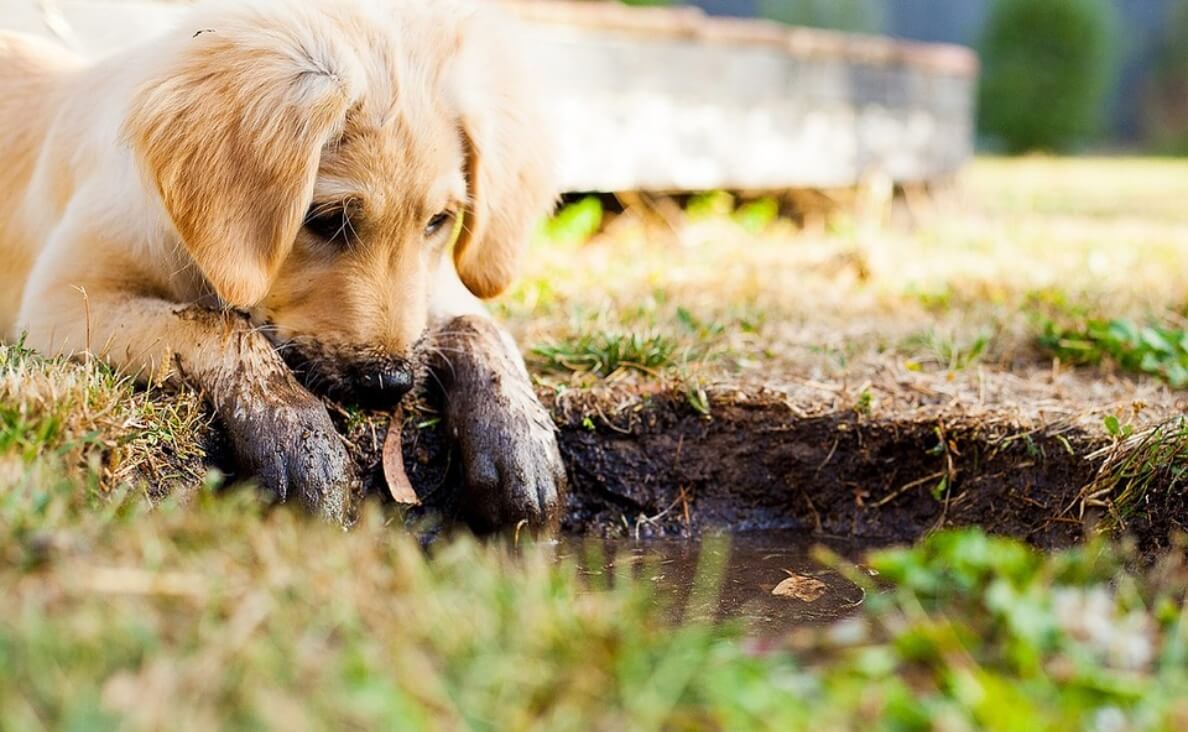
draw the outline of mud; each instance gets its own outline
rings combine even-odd
[[[691,541],[684,539],[653,539],[649,540],[565,538],[558,549],[559,558],[574,561],[590,587],[611,585],[625,573],[650,583],[655,597],[662,603],[673,621],[692,618],[721,620],[730,619],[743,623],[749,632],[759,635],[778,635],[798,626],[828,622],[852,613],[866,600],[863,590],[839,574],[813,560],[812,548],[820,542],[841,556],[859,560],[861,548],[850,542],[827,537],[809,538],[795,531],[763,531]],[[776,592],[778,586],[790,577],[815,584],[813,591],[798,597]]]
[[[1110,443],[1108,437],[1059,426],[1038,428],[1000,416],[940,412],[871,418],[848,411],[804,415],[773,394],[757,392],[714,397],[709,417],[692,408],[683,391],[571,393],[564,400],[544,399],[555,421],[570,487],[557,554],[576,563],[594,590],[626,572],[648,580],[672,619],[713,617],[741,622],[751,636],[776,636],[796,627],[844,618],[867,601],[859,587],[812,559],[812,548],[820,544],[859,564],[867,549],[909,542],[942,527],[979,525],[992,532],[1022,538],[1041,548],[1063,547],[1085,538],[1095,519],[1080,512],[1082,489],[1094,481],[1103,460],[1086,458]],[[467,516],[459,455],[438,408],[423,399],[407,408],[402,436],[406,472],[423,505],[405,511],[405,522],[427,541]],[[330,404],[332,418],[347,441],[366,492],[388,501],[381,456],[390,415],[352,413]],[[1188,495],[1170,490],[1147,499],[1128,515],[1126,528],[1149,559],[1168,549],[1173,533],[1188,530]],[[801,597],[773,592],[788,576],[808,581],[818,591]],[[211,456],[231,457],[216,431]],[[720,586],[697,579],[707,561]]]
[[[979,525],[995,533],[1020,537],[1042,548],[1070,545],[1084,537],[1095,517],[1079,512],[1081,489],[1092,481],[1100,464],[1084,457],[1102,446],[1108,438],[1067,428],[1037,428],[998,420],[950,415],[868,418],[849,411],[800,418],[779,398],[753,394],[714,404],[710,417],[695,411],[683,393],[673,392],[627,400],[632,406],[611,411],[603,399],[549,404],[557,421],[562,454],[571,484],[562,530],[570,535],[650,539],[699,536],[707,531],[749,532],[781,530],[808,537],[832,537],[869,547],[908,542],[941,527]],[[441,422],[430,415],[410,418],[403,435],[408,475],[426,506],[421,511],[448,517],[459,515],[460,469]],[[371,492],[384,494],[379,452],[386,416],[358,422],[349,435],[365,483]],[[1133,519],[1128,527],[1148,550],[1165,546],[1170,532],[1185,526],[1184,515]]]

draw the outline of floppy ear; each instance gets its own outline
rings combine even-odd
[[[266,295],[274,275],[293,244],[311,199],[322,148],[341,127],[355,92],[343,60],[328,57],[334,44],[303,43],[298,37],[229,20],[223,26],[171,38],[182,49],[136,94],[123,129],[190,256],[222,301],[236,307],[251,307]],[[325,58],[314,58],[306,48],[320,48]]]
[[[462,135],[466,152],[466,172],[469,200],[461,234],[454,248],[454,261],[461,280],[472,293],[485,299],[499,294],[512,282],[535,226],[551,209],[556,200],[551,137],[536,109],[537,99],[523,69],[510,56],[520,43],[509,36],[514,31],[495,18],[473,18],[463,27],[455,93],[461,113]]]

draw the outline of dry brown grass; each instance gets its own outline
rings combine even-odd
[[[0,486],[40,485],[65,473],[101,492],[130,486],[156,497],[176,490],[187,491],[200,484],[206,474],[203,457],[211,420],[197,394],[188,391],[172,394],[136,388],[129,378],[118,376],[97,360],[83,363],[39,358],[16,345],[0,350]]]
[[[971,409],[1015,412],[1034,419],[1083,414],[1089,422],[1115,412],[1144,424],[1157,422],[1187,406],[1183,396],[1155,381],[1099,370],[1074,370],[1053,362],[1035,346],[1037,324],[1045,318],[1087,314],[1181,321],[1188,290],[1188,215],[1177,204],[1188,196],[1188,163],[1126,160],[1065,161],[1039,158],[1019,161],[982,160],[973,165],[954,188],[929,197],[913,195],[892,210],[867,209],[861,217],[843,211],[799,225],[779,219],[755,235],[724,214],[696,219],[635,204],[586,244],[539,243],[522,284],[497,305],[525,346],[572,346],[599,334],[660,336],[673,345],[665,368],[625,369],[611,378],[636,382],[663,376],[727,391],[741,384],[783,388],[797,401],[847,403],[870,391],[874,408],[896,410],[944,402]],[[539,377],[547,387],[570,388],[594,383],[588,374],[566,377],[547,367]]]

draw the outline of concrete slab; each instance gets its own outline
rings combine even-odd
[[[565,189],[577,191],[746,189],[750,190],[849,186],[876,171],[904,184],[950,177],[972,153],[977,60],[967,49],[786,27],[762,22],[713,19],[691,9],[631,9],[604,3],[532,0],[503,3],[531,24],[533,62],[548,84],[550,122],[562,141],[560,164]],[[182,17],[185,4],[152,0],[6,0],[0,11],[0,26],[50,36],[87,54],[105,54],[165,29]]]

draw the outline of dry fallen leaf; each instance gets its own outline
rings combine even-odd
[[[789,576],[779,583],[772,591],[773,596],[788,597],[806,602],[813,602],[817,600],[824,594],[827,587],[825,583],[818,579],[789,573]]]
[[[402,449],[401,429],[403,422],[403,411],[398,408],[393,415],[384,443],[382,459],[384,477],[391,495],[397,503],[409,505],[419,505],[420,501],[408,478],[405,470]]]

